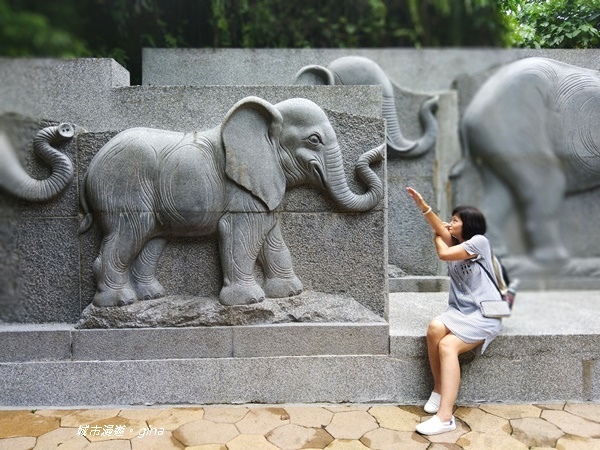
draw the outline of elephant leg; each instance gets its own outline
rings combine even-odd
[[[531,255],[534,260],[544,264],[561,263],[568,259],[568,252],[561,239],[559,223],[560,215],[560,210],[566,194],[566,177],[558,161],[544,155],[540,155],[533,161],[515,161],[513,168],[514,190],[522,209],[525,222],[525,230],[531,249]]]
[[[165,296],[165,289],[156,278],[156,271],[159,259],[166,245],[167,240],[163,238],[155,238],[148,241],[134,261],[131,273],[132,277],[132,284],[136,292],[138,298],[142,300],[157,299]]]
[[[482,209],[488,224],[488,229],[487,234],[494,249],[494,253],[498,256],[506,256],[508,253],[503,231],[505,228],[506,220],[510,213],[513,205],[512,195],[507,185],[491,170],[487,167],[480,167],[480,171],[484,187],[484,192]]]
[[[274,219],[273,214],[259,213],[226,213],[218,222],[220,251],[224,281],[220,296],[220,302],[227,306],[252,304],[264,300],[265,294],[262,288],[258,285],[254,276],[254,267],[268,231],[274,226]]]
[[[131,270],[133,262],[144,245],[148,231],[152,226],[151,214],[134,215],[122,213],[114,216],[102,216],[102,230],[111,230],[106,233],[102,243],[99,256],[94,265],[94,271],[97,282],[97,290],[93,300],[95,306],[120,306],[133,303],[138,298],[131,282]]]
[[[302,292],[303,286],[301,282],[294,273],[292,266],[291,254],[283,239],[280,228],[279,223],[276,224],[267,235],[259,256],[264,271],[265,279],[263,288],[267,296],[273,298],[280,298],[298,295]]]

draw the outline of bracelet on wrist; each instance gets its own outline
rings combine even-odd
[[[426,211],[422,212],[424,216],[425,215],[426,215],[432,212],[432,207],[429,207]]]

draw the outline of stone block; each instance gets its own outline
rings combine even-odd
[[[177,328],[118,329],[104,329],[74,330],[72,334],[72,359],[78,361],[141,360],[160,359],[158,360],[175,359],[216,358],[232,357],[233,353],[233,333],[231,327],[198,327],[188,328]]]
[[[0,326],[0,358],[0,362],[57,361],[66,360],[70,360],[71,356],[71,326],[64,324],[45,324],[43,325],[4,325]]]
[[[358,48],[336,49],[167,49],[145,48],[142,55],[143,59],[142,77],[144,85],[280,85],[291,84],[297,72],[304,66],[314,64],[326,66],[332,61],[343,56],[362,56],[375,60],[397,85],[413,90],[424,92],[450,89],[455,78],[461,74],[477,72],[502,63],[529,56],[544,56],[584,67],[600,68],[600,51],[596,49],[580,50],[548,49],[419,49],[388,48],[384,49]],[[172,67],[179,67],[175,72]]]
[[[239,358],[258,357],[289,356],[340,355],[387,355],[389,351],[388,327],[387,323],[367,323],[353,324],[349,323],[331,324],[294,323],[277,325],[233,327],[234,356]]]

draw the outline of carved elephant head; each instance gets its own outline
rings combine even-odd
[[[364,154],[357,164],[358,173],[369,188],[365,194],[356,194],[350,190],[343,169],[342,154],[335,132],[323,110],[310,100],[299,98],[290,99],[274,105],[256,97],[249,97],[236,104],[229,112],[222,125],[222,138],[226,153],[226,172],[229,177],[252,192],[264,201],[271,211],[278,206],[283,197],[286,187],[307,183],[325,189],[337,204],[344,209],[354,211],[365,211],[373,208],[383,196],[382,182],[368,167],[369,163],[383,159],[382,149],[378,147]]]

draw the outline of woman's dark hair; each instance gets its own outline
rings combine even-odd
[[[482,212],[477,208],[470,206],[458,206],[453,210],[452,215],[457,215],[461,220],[463,224],[462,227],[462,239],[467,240],[478,234],[484,235],[486,231],[486,221]]]

